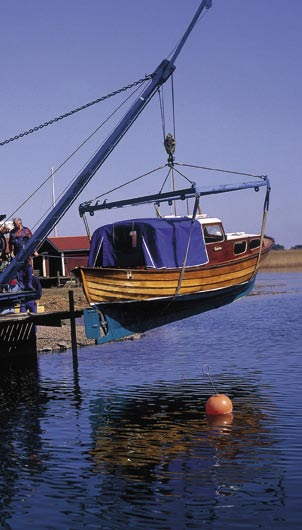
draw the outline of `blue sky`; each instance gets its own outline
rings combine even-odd
[[[301,97],[302,1],[295,0],[213,0],[213,6],[197,25],[177,60],[174,78],[177,147],[176,160],[180,162],[268,175],[272,186],[270,211],[266,231],[287,248],[302,243],[301,226]],[[108,1],[94,0],[53,0],[49,3],[38,0],[11,0],[2,5],[0,41],[2,70],[0,92],[1,141],[84,104],[151,73],[174,48],[198,6],[199,0]],[[34,227],[52,201],[51,181],[24,206],[20,207],[24,199],[98,126],[122,99],[118,97],[1,148],[1,212],[9,215],[16,210],[27,226]],[[109,189],[165,163],[166,155],[162,145],[162,129],[157,96],[140,117],[58,226],[58,235],[73,235],[85,232],[77,210],[79,203],[97,196]],[[259,231],[263,194],[251,192],[204,200],[202,206],[208,214],[222,217],[227,230]],[[55,178],[56,197],[76,174],[102,141],[102,135],[97,135],[89,147],[85,147]],[[157,191],[161,183],[160,175],[158,182],[154,177],[113,195],[112,199]],[[97,213],[92,220],[91,229],[116,219],[117,212]],[[221,175],[198,173],[194,179],[201,185],[220,184]],[[165,87],[168,133],[172,126],[169,84]],[[152,215],[151,208],[145,211],[124,210],[123,218]]]

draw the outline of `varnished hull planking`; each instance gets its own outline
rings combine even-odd
[[[100,320],[94,321],[92,329],[89,325],[89,334],[93,328],[93,334],[99,326],[100,333],[98,337],[90,336],[90,338],[96,338],[99,344],[120,339],[130,335],[142,333],[161,326],[210,311],[231,303],[237,299],[245,295],[252,290],[255,280],[255,276],[248,282],[230,287],[222,288],[218,290],[208,291],[168,298],[159,298],[150,300],[132,301],[125,303],[105,303],[95,304],[94,307],[98,315]],[[101,320],[106,323],[102,331]]]
[[[86,334],[101,344],[121,339],[127,336],[143,332],[227,305],[250,292],[254,284],[258,267],[269,252],[274,242],[271,238],[264,237],[261,256],[259,256],[259,248],[251,250],[250,245],[246,245],[247,251],[238,256],[233,254],[234,241],[226,240],[218,245],[212,244],[208,245],[209,263],[194,267],[171,269],[137,268],[82,267],[73,272],[81,279],[86,297],[92,308],[86,311],[85,322]]]
[[[148,301],[162,299],[170,299],[174,297],[184,297],[229,289],[235,286],[247,284],[253,278],[258,262],[258,253],[254,252],[244,257],[234,259],[226,263],[210,263],[202,266],[186,268],[181,279],[181,269],[126,269],[87,267],[81,268],[81,277],[85,294],[90,304],[113,304],[128,303],[136,301]],[[263,259],[270,249],[269,240],[264,242],[263,250],[261,258]]]

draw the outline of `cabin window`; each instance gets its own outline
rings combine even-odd
[[[252,239],[250,242],[250,249],[252,250],[256,248],[260,247],[260,238],[256,238],[258,239]]]
[[[234,253],[235,255],[242,254],[242,253],[246,252],[247,246],[247,242],[245,241],[239,241],[241,242],[236,242],[234,245]]]
[[[224,235],[222,230],[222,226],[220,224],[216,224],[208,225],[208,224],[203,226],[204,235],[206,244],[207,243],[218,242],[223,240],[224,239]]]

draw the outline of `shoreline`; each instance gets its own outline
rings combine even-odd
[[[64,320],[61,327],[57,327],[39,326],[37,332],[37,353],[57,352],[64,351],[71,348],[71,336],[70,321]],[[259,273],[277,273],[302,272],[302,250],[273,250],[259,269]],[[43,306],[45,311],[69,310],[69,289],[65,287],[55,287],[47,289],[43,289],[42,297],[39,305]],[[95,345],[95,340],[86,338],[84,324],[81,322],[76,322],[76,328],[77,344],[79,348],[91,345]],[[75,309],[83,309],[89,306],[81,287],[75,287],[71,289],[74,294]]]
[[[39,326],[37,330],[37,353],[44,353],[64,351],[71,348],[71,328],[69,320],[62,320],[62,327]],[[77,287],[70,289],[63,287],[59,288],[55,287],[54,288],[44,289],[42,295],[39,305],[44,306],[44,312],[62,310],[69,310],[69,297],[68,293],[71,289],[74,294],[74,299],[75,309],[83,309],[89,306],[81,288]],[[86,338],[84,325],[76,321],[76,329],[77,343],[78,347],[82,347],[95,344],[95,341]]]
[[[71,327],[69,321],[63,321],[61,327],[55,327],[39,326],[37,332],[37,353],[39,354],[64,351],[72,349],[71,338]],[[77,346],[80,348],[91,345],[95,345],[95,341],[86,338],[84,325],[78,324],[76,326]]]
[[[302,272],[302,250],[298,249],[292,249],[290,250],[271,250],[269,254],[265,260],[261,265],[258,272]]]

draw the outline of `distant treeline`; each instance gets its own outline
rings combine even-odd
[[[302,271],[302,248],[293,248],[289,250],[271,250],[271,251],[261,267],[262,270],[267,269],[273,269],[292,270]]]
[[[285,247],[283,245],[279,244],[276,243],[272,248],[274,250],[285,250]],[[296,245],[292,247],[291,246],[291,250],[302,250],[302,244],[297,244],[299,245]]]

